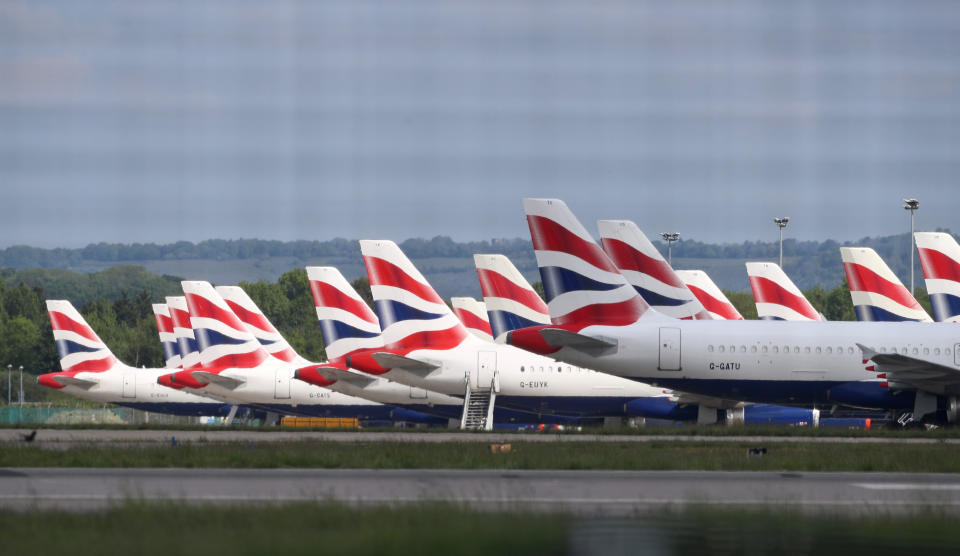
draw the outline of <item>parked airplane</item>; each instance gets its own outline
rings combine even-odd
[[[960,246],[950,233],[939,232],[915,232],[915,239],[935,322],[960,322]]]
[[[227,414],[229,407],[221,403],[186,392],[167,389],[155,383],[158,376],[168,373],[169,369],[140,369],[129,366],[119,361],[69,301],[61,300],[47,300],[46,304],[60,360],[62,371],[42,374],[36,379],[40,385],[66,392],[80,398],[153,412],[181,415],[210,416]]]
[[[661,386],[704,395],[748,401],[814,407],[836,405],[905,411],[911,409],[917,419],[937,414],[954,423],[960,412],[960,347],[948,327],[911,323],[786,322],[775,325],[762,321],[676,321],[650,310],[563,202],[555,199],[524,199],[524,205],[541,275],[563,275],[563,280],[545,281],[552,324],[510,332],[507,342],[576,365],[582,365]]]
[[[701,303],[685,285],[647,237],[632,221],[620,220],[600,220],[598,225],[602,247],[628,282],[650,306],[666,316],[681,319],[712,319]]]
[[[763,320],[815,321],[826,320],[811,304],[778,264],[770,262],[747,262],[746,267],[759,318]]]
[[[353,371],[338,372],[331,378],[306,380],[312,376],[310,370],[316,371],[317,367],[325,367],[330,364],[309,362],[295,351],[242,288],[234,286],[216,286],[216,290],[247,328],[274,358],[294,366],[293,377],[313,385],[349,396],[405,409],[409,412],[402,415],[405,420],[420,422],[433,422],[446,424],[448,418],[459,418],[462,405],[461,399],[436,394],[430,395],[426,392]],[[440,416],[444,419],[429,418],[429,415]],[[395,412],[393,416],[402,416]]]
[[[484,303],[478,301],[471,297],[452,297],[451,302],[452,308],[454,313],[464,326],[473,334],[482,340],[493,341],[491,327]]]
[[[154,314],[164,355],[165,363],[165,368],[179,368],[181,359],[179,350],[173,330],[173,324],[167,304],[152,304]]]
[[[541,324],[550,324],[550,319],[547,306],[509,259],[502,255],[477,254],[474,258],[481,281],[481,288],[487,305],[504,307],[502,318],[495,319],[498,324],[494,332],[498,338],[506,338],[506,334],[515,328],[509,328],[509,323],[535,322]],[[758,404],[745,404],[732,400],[725,400],[664,390],[669,396],[669,401],[684,406],[697,408],[696,417],[699,423],[712,423],[721,418],[729,422],[743,422],[751,424],[772,423],[806,424],[816,426],[819,421],[819,411]],[[523,311],[528,318],[518,318],[511,310]],[[628,248],[626,242],[621,249]]]
[[[744,320],[742,315],[704,271],[700,270],[675,270],[676,274],[704,307],[713,320]]]
[[[841,256],[857,318],[861,321],[909,321],[932,322],[930,317],[892,271],[873,249],[869,248],[840,247]]]
[[[209,283],[198,281],[183,281],[182,285],[190,312],[191,322],[200,352],[202,367],[173,373],[172,382],[208,395],[282,414],[307,416],[352,417],[364,420],[383,420],[397,417],[402,420],[409,415],[404,410],[365,400],[292,380],[296,366],[270,355]],[[423,418],[423,414],[410,417]]]

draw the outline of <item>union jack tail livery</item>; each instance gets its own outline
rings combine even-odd
[[[715,320],[745,320],[742,316],[721,290],[703,270],[677,270],[676,274],[710,314],[711,318]]]
[[[461,344],[469,335],[466,329],[395,243],[388,240],[362,240],[360,244],[382,330],[386,348],[403,353],[418,349],[447,350]]]
[[[824,320],[821,316],[784,272],[779,265],[769,262],[747,262],[746,267],[759,318],[763,320],[814,321]]]
[[[649,310],[649,306],[618,271],[616,267],[563,201],[556,199],[523,199],[524,207],[553,324],[580,328],[592,324],[620,326],[635,322]]]
[[[270,357],[244,324],[232,311],[224,299],[216,291],[210,283],[202,281],[182,281],[182,285],[190,312],[191,322],[200,351],[200,359],[205,368],[253,368],[259,366]]]
[[[479,254],[474,257],[493,337],[502,342],[506,333],[514,330],[552,323],[547,305],[518,270],[506,256],[497,254]]]
[[[698,319],[709,320],[710,316],[698,300],[679,278],[671,267],[645,235],[632,221],[620,220],[599,220],[598,227],[603,249],[621,273],[647,303],[654,309],[670,317],[681,319]]]
[[[59,356],[62,370],[66,372],[100,372],[109,370],[119,363],[112,353],[69,301],[63,300],[47,300],[46,304]]]
[[[271,323],[255,303],[243,289],[237,286],[219,286],[214,289],[221,295],[235,315],[246,325],[248,331],[252,333],[268,353],[274,358],[285,362],[302,366],[311,363],[298,355]]]
[[[907,289],[873,249],[865,248],[840,247],[841,255],[855,311],[859,321],[910,321],[933,322],[931,319]]]
[[[451,304],[454,312],[457,317],[472,334],[485,341],[493,341],[493,336],[486,308],[483,302],[478,301],[471,297],[452,297]]]
[[[338,269],[331,267],[306,267],[307,273],[320,325],[327,357],[329,361],[338,361],[356,352],[380,348],[384,346],[378,318]]]
[[[932,232],[915,232],[915,239],[935,321],[940,322],[960,322],[960,246],[950,233]]]
[[[167,304],[152,304],[152,306],[163,350],[165,362],[165,368],[179,368],[181,359],[179,350],[173,330],[173,324]]]
[[[180,367],[187,370],[201,367],[199,348],[197,344],[190,320],[189,309],[185,297],[179,297],[167,297],[166,300],[173,325],[173,332],[180,355]]]

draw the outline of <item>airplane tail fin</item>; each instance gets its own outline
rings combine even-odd
[[[840,247],[841,255],[855,311],[859,321],[910,321],[933,322],[912,295],[886,264],[873,249],[858,247]]]
[[[167,304],[152,304],[152,306],[158,330],[165,361],[165,368],[178,368],[180,365],[180,355],[173,329],[173,324],[169,309]]]
[[[190,312],[191,322],[200,352],[200,358],[204,367],[219,368],[223,367],[254,368],[266,361],[270,356],[244,324],[232,311],[224,299],[216,291],[210,283],[202,281],[182,281],[182,285]]]
[[[552,322],[557,325],[584,326],[592,324],[625,325],[635,322],[649,310],[649,306],[618,271],[616,267],[563,201],[556,199],[523,199],[524,207],[546,296]]]
[[[625,220],[599,220],[598,225],[602,248],[628,282],[653,309],[670,317],[680,319],[696,319],[709,320],[710,316],[698,300],[679,278],[669,264],[634,222]]]
[[[186,299],[184,296],[166,297],[167,304],[173,325],[173,331],[180,357],[180,366],[184,369],[193,369],[202,366],[199,350],[190,319],[190,314]]]
[[[46,304],[59,357],[62,370],[67,372],[74,371],[99,372],[108,370],[120,363],[109,349],[70,302],[65,300],[47,300]]]
[[[338,269],[331,267],[306,267],[307,273],[328,360],[337,361],[359,351],[380,348],[384,346],[378,318]]]
[[[454,313],[464,326],[474,335],[483,340],[493,342],[493,336],[491,327],[485,304],[471,297],[452,297],[451,302],[452,308]]]
[[[469,333],[422,275],[394,242],[387,240],[362,240],[360,244],[381,326],[386,347],[392,350],[407,350],[422,349],[445,350],[455,347],[467,339]]]
[[[916,232],[915,237],[919,256],[930,300],[934,318],[938,322],[960,322],[960,246],[950,233],[936,232]]]
[[[785,273],[779,265],[771,262],[747,262],[746,267],[759,318],[765,320],[810,321],[818,321],[823,320],[818,312]]]
[[[252,333],[263,347],[273,358],[300,366],[307,365],[311,363],[300,356],[272,324],[256,304],[242,288],[237,286],[218,286],[214,289],[221,295],[235,315],[246,325],[248,331]]]
[[[689,289],[697,298],[714,320],[745,320],[741,314],[721,290],[703,270],[677,270],[676,273]]]
[[[489,319],[493,337],[500,341],[506,333],[514,330],[551,323],[548,306],[518,270],[506,256],[497,254],[477,254],[474,259]]]

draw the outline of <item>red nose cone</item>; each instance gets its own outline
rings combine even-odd
[[[40,385],[51,388],[56,389],[61,389],[65,386],[55,380],[54,377],[63,374],[58,372],[52,373],[46,373],[38,376],[37,381]]]
[[[294,376],[295,378],[313,385],[324,387],[330,386],[336,382],[336,380],[330,380],[322,376],[322,375],[318,370],[318,366],[308,366],[296,370]]]
[[[346,360],[347,364],[350,368],[356,369],[369,374],[380,375],[391,370],[383,367],[372,358],[373,351],[368,351],[350,355]]]
[[[560,349],[549,345],[543,338],[540,333],[541,330],[552,327],[552,325],[541,325],[539,326],[530,327],[514,330],[508,333],[506,339],[506,343],[530,352],[542,355],[547,355],[556,352]]]
[[[166,387],[177,389],[183,389],[185,386],[173,382],[173,373],[158,377],[157,383]]]
[[[172,380],[174,384],[194,389],[201,389],[207,386],[207,382],[201,382],[195,379],[192,375],[193,370],[184,370],[172,374]]]

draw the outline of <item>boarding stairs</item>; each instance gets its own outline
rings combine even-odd
[[[496,395],[498,388],[496,373],[488,387],[472,387],[467,376],[463,411],[460,426],[461,430],[489,431],[493,429],[493,417]]]

